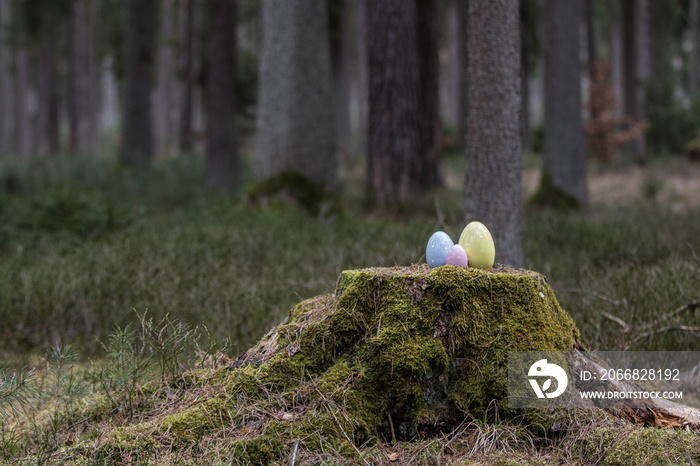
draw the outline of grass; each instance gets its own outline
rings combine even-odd
[[[0,197],[0,317],[2,323],[0,352],[10,359],[33,350],[43,351],[57,344],[71,344],[87,357],[101,354],[99,342],[117,325],[137,324],[137,315],[146,311],[157,320],[167,315],[188,325],[206,327],[214,339],[228,338],[242,352],[281,319],[294,302],[332,290],[340,270],[370,266],[406,265],[421,261],[428,236],[438,228],[458,237],[461,192],[448,189],[429,195],[413,214],[391,219],[363,217],[357,209],[346,209],[346,213],[320,219],[288,206],[274,205],[263,208],[247,204],[242,193],[225,194],[208,192],[200,188],[203,170],[198,159],[176,159],[165,162],[148,174],[117,171],[103,160],[41,160],[25,166],[4,165],[0,173],[5,188]],[[564,308],[572,314],[589,346],[608,350],[625,348],[648,324],[699,326],[699,314],[694,306],[667,322],[662,315],[699,298],[700,266],[693,258],[692,251],[700,252],[700,209],[679,214],[659,202],[642,198],[622,204],[596,206],[588,213],[568,213],[527,208],[525,217],[524,246],[527,267],[547,275]],[[697,334],[670,330],[633,342],[633,349],[698,349]],[[360,204],[350,197],[348,206]]]
[[[159,380],[181,378],[199,348],[201,362],[222,350],[232,357],[246,350],[300,300],[331,291],[341,270],[361,267],[407,265],[421,261],[429,234],[440,228],[457,238],[460,230],[461,190],[452,184],[423,198],[412,212],[388,217],[366,215],[360,210],[361,181],[351,179],[344,191],[345,213],[320,218],[288,205],[250,206],[242,192],[222,193],[204,191],[202,160],[181,158],[164,161],[147,173],[118,170],[105,160],[50,159],[0,166],[0,350],[2,374],[19,374],[11,381],[19,388],[0,395],[16,401],[12,408],[20,409],[23,400],[37,398],[36,383],[23,384],[24,378],[55,389],[48,399],[50,428],[43,428],[46,450],[38,453],[48,460],[67,443],[56,429],[65,422],[80,392],[110,394],[130,409],[103,416],[104,430],[126,423],[125,416],[171,403]],[[678,209],[659,194],[665,188],[663,164],[658,164],[635,195],[612,203],[596,202],[588,212],[571,213],[525,208],[524,244],[526,267],[545,274],[564,309],[573,316],[588,346],[605,350],[700,350],[698,332],[691,329],[700,327],[700,207]],[[556,448],[556,439],[534,439],[514,425],[470,424],[450,440],[418,442],[401,446],[380,445],[363,451],[364,458],[371,463],[411,460],[426,463],[484,456],[493,464],[511,464],[501,455],[524,455],[531,464],[544,464]],[[299,461],[330,465],[338,460],[338,451],[312,457],[300,451]],[[460,159],[446,159],[447,176],[462,171]],[[575,433],[592,431],[591,422],[578,422]],[[37,371],[11,372],[30,360]],[[216,450],[209,458],[226,464],[225,452]],[[26,445],[16,448],[17,455],[40,451]],[[75,383],[65,396],[55,388]],[[593,177],[605,176],[605,170],[596,166]],[[153,380],[160,389],[144,390]],[[674,161],[672,173],[684,170]],[[74,378],[60,379],[61,371]],[[13,440],[3,431],[4,443]]]

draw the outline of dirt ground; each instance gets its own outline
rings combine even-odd
[[[649,199],[654,198],[658,201],[671,206],[674,211],[684,212],[700,206],[700,164],[680,163],[671,165],[653,164],[642,167],[637,166],[627,167],[623,169],[590,169],[587,175],[589,201],[593,205],[618,204],[645,198]],[[540,170],[530,169],[523,172],[523,196],[528,199],[535,192],[540,180]]]

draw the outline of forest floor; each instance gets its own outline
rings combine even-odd
[[[0,460],[26,459],[47,464],[80,458],[74,444],[115,447],[113,459],[128,452],[130,426],[174,408],[177,394],[151,389],[165,378],[197,381],[221,362],[236,357],[282,319],[297,301],[332,291],[340,270],[362,267],[404,265],[421,262],[428,236],[440,228],[455,237],[459,235],[463,159],[455,157],[445,160],[446,188],[427,195],[409,212],[390,217],[364,214],[360,208],[362,183],[352,178],[343,193],[347,211],[339,216],[320,217],[283,205],[250,206],[243,194],[210,193],[201,188],[203,168],[200,160],[163,161],[151,174],[116,173],[108,161],[53,160],[26,166],[0,166],[0,330],[1,382],[18,382],[10,377],[22,365],[35,369],[19,399],[0,391]],[[700,350],[697,333],[686,330],[700,327],[700,261],[700,166],[679,158],[651,160],[646,167],[634,167],[621,162],[603,166],[591,164],[588,170],[590,208],[584,212],[559,212],[526,206],[523,231],[526,267],[546,275],[562,307],[570,313],[590,349]],[[442,437],[314,453],[302,450],[297,464],[668,464],[700,462],[699,441],[682,456],[676,456],[688,439],[684,430],[671,435],[639,427],[602,415],[574,416],[568,430],[536,434],[510,420],[474,419]],[[200,444],[185,452],[169,448],[165,439],[152,458],[161,462],[237,464],[223,444]],[[525,198],[537,188],[539,160],[532,156],[526,159],[523,181]],[[105,443],[116,432],[124,432],[122,446]],[[116,399],[134,409],[111,411]]]

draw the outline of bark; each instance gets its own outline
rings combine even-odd
[[[690,36],[691,49],[689,53],[689,61],[688,65],[689,77],[689,87],[691,92],[697,92],[700,87],[700,33],[698,0],[690,0],[689,9]]]
[[[10,120],[10,115],[8,111],[10,107],[10,94],[11,82],[10,71],[8,66],[10,55],[7,45],[5,32],[10,20],[10,7],[9,0],[0,0],[0,153],[5,154],[8,149],[8,124]]]
[[[100,108],[100,77],[97,68],[96,33],[99,27],[97,18],[101,0],[88,0],[86,6],[87,10],[86,27],[86,40],[87,44],[86,51],[87,55],[86,60],[87,90],[87,103],[86,107],[87,119],[87,146],[89,151],[94,154],[99,150],[101,133]]]
[[[194,92],[197,69],[196,60],[198,52],[199,40],[198,30],[199,16],[199,6],[197,0],[183,0],[184,4],[181,13],[181,41],[182,45],[181,60],[181,68],[182,80],[181,84],[180,131],[179,137],[180,151],[184,153],[191,153],[194,149],[193,126],[194,110]]]
[[[235,93],[234,86],[236,65],[235,18],[235,0],[209,0],[209,10],[210,32],[208,53],[207,114],[206,182],[208,186],[214,188],[235,188],[239,184],[238,159],[236,144],[235,105]]]
[[[351,66],[353,37],[352,22],[352,6],[350,0],[339,0],[329,4],[338,11],[330,12],[335,16],[336,30],[331,29],[331,61],[333,73],[333,91],[335,126],[339,156],[339,160],[343,161],[350,158],[351,146],[350,107],[349,109]]]
[[[595,67],[598,57],[594,31],[593,8],[592,0],[585,0],[585,11],[586,33],[586,39],[587,59],[589,78],[592,81],[595,77]]]
[[[450,5],[447,15],[447,49],[448,53],[447,74],[447,83],[446,116],[456,133],[458,148],[464,149],[465,83],[464,77],[465,63],[465,32],[464,6],[461,1],[453,1]]]
[[[121,160],[125,165],[143,165],[149,163],[152,157],[151,116],[151,107],[150,100],[155,41],[154,35],[155,25],[155,0],[129,0],[128,5],[125,65]]]
[[[72,154],[85,153],[89,149],[90,91],[89,58],[87,24],[87,10],[88,6],[84,0],[73,0],[71,7],[71,26],[69,80],[68,103],[69,131],[69,149]]]
[[[417,30],[417,38],[420,86],[418,93],[419,99],[419,121],[421,140],[420,155],[422,159],[421,183],[426,189],[442,185],[442,177],[439,170],[442,150],[442,129],[439,104],[439,69],[438,50],[439,46],[438,29],[438,7],[437,0],[416,0]]]
[[[419,93],[421,78],[419,70],[416,3],[399,0],[368,1],[366,7],[367,35],[367,53],[369,65],[369,116],[366,182],[369,202],[375,202],[380,207],[388,207],[407,202],[420,192],[422,185],[422,160],[420,155],[423,145],[419,112],[421,105]]]
[[[365,152],[368,144],[369,120],[369,71],[368,67],[369,63],[367,50],[368,50],[367,40],[368,36],[367,25],[367,2],[363,0],[357,1],[357,14],[356,18],[357,22],[357,86],[358,118],[358,132],[357,147],[360,148],[360,152]]]
[[[172,94],[173,90],[172,69],[173,55],[172,51],[174,15],[173,0],[162,0],[160,36],[157,71],[157,88],[155,102],[154,119],[157,148],[156,152],[161,155],[170,155],[172,150],[170,128],[172,104]]]
[[[624,115],[624,102],[625,98],[624,91],[624,70],[623,57],[624,53],[623,48],[623,33],[621,3],[615,2],[614,4],[616,13],[611,26],[610,49],[611,82],[613,83],[614,93],[617,98],[618,105],[616,107],[615,117],[620,117]]]
[[[284,171],[296,172],[332,191],[337,188],[337,165],[334,132],[332,79],[325,0],[300,0],[292,2],[284,0],[263,0],[262,7],[263,41],[259,67],[259,96],[258,101],[256,155],[254,170],[256,178],[265,179]]]
[[[643,46],[643,35],[648,32],[648,25],[643,24],[648,17],[645,11],[649,6],[645,0],[623,0],[622,23],[623,61],[624,111],[626,116],[634,121],[642,121],[644,117],[644,90],[645,72],[648,65],[643,54],[647,52]],[[644,139],[640,138],[631,141],[626,148],[628,157],[636,163],[641,164],[646,160]]]
[[[549,196],[556,196],[558,191],[574,197],[581,208],[587,205],[587,193],[585,177],[585,159],[581,99],[579,47],[579,26],[583,17],[583,1],[579,0],[560,1],[548,0],[546,4],[545,17],[545,138],[543,164],[543,181],[549,177],[556,191],[550,191]]]
[[[48,29],[43,31],[37,65],[37,139],[37,153],[42,154],[55,154],[60,150],[58,121],[59,99],[59,92],[57,84],[56,53],[55,44],[57,40],[56,30],[52,25],[48,25]]]
[[[14,118],[15,140],[15,151],[19,156],[26,157],[29,155],[32,149],[31,144],[31,124],[28,105],[28,84],[29,80],[28,61],[28,54],[26,46],[21,39],[19,43],[15,45],[14,65],[15,69],[14,84]]]
[[[467,24],[467,69],[466,164],[464,218],[465,224],[475,220],[481,221],[493,233],[496,249],[496,262],[522,267],[522,203],[520,117],[521,106],[519,20],[518,1],[492,2],[485,0],[471,0],[468,5]]]

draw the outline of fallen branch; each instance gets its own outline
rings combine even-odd
[[[641,408],[632,400],[620,400],[621,408],[609,410],[613,415],[626,419],[637,424],[643,424],[658,427],[683,427],[695,430],[700,430],[700,409],[687,406],[664,399],[657,398],[645,400],[646,407]],[[602,367],[598,362],[586,357],[581,351],[573,351],[574,359],[571,364],[578,370],[587,370],[599,374]],[[605,390],[610,390],[618,392],[628,392],[637,391],[638,387],[628,381],[613,379],[605,381],[606,386]],[[588,388],[580,387],[581,391]],[[699,327],[694,330],[700,331]],[[595,383],[602,383],[601,380]]]
[[[616,323],[622,327],[624,333],[628,333],[630,330],[630,326],[625,321],[618,317],[603,311],[601,311],[601,315],[606,318]]]
[[[681,325],[679,326],[667,326],[660,329],[647,332],[637,336],[628,343],[624,350],[628,350],[632,344],[637,342],[643,339],[651,336],[669,331],[685,331],[689,332],[694,333],[700,338],[700,327],[693,327]]]
[[[696,254],[690,242],[688,242],[687,245],[689,248],[691,252],[693,258],[698,266],[700,267],[700,260]]]
[[[700,301],[696,300],[693,300],[658,318],[654,321],[648,324],[641,328],[641,330],[645,330],[650,329],[656,326],[660,323],[686,311],[700,307]]]

